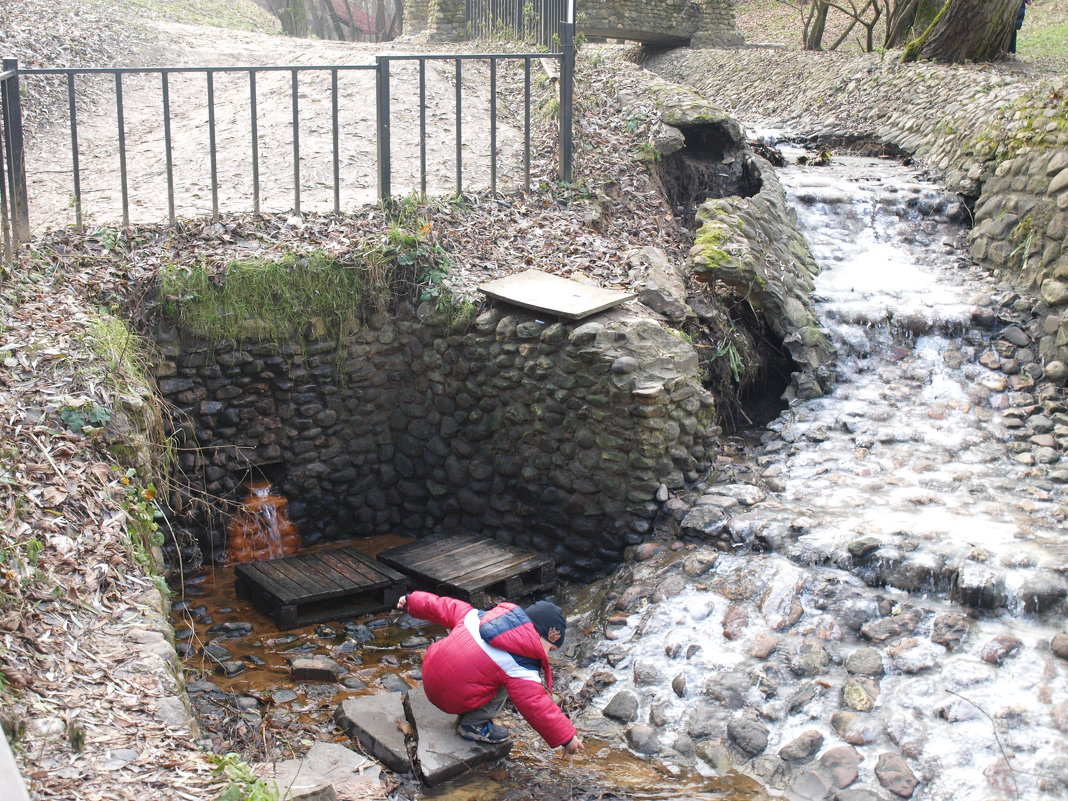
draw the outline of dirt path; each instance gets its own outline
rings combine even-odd
[[[159,28],[162,52],[156,62],[176,66],[289,66],[374,65],[376,54],[406,54],[420,51],[391,49],[389,45],[312,41],[172,23],[152,23]],[[130,216],[133,222],[165,222],[168,212],[163,102],[159,75],[128,75],[121,79]],[[78,90],[99,99],[78,112],[77,128],[82,204],[87,226],[114,225],[123,219],[117,112],[113,76],[79,76]],[[207,76],[203,73],[182,73],[169,76],[175,207],[178,218],[212,213]],[[224,213],[250,212],[254,209],[251,95],[247,73],[217,73],[213,79],[219,210]],[[340,199],[342,211],[377,200],[375,73],[369,69],[338,72]],[[292,72],[258,72],[256,79],[256,113],[261,211],[284,212],[294,209]],[[301,73],[298,84],[301,211],[331,211],[334,206],[330,71]],[[69,124],[65,114],[27,146],[31,223],[37,231],[75,223],[72,150]],[[426,63],[427,187],[431,195],[456,191],[455,61],[432,61]],[[393,62],[391,83],[392,177],[394,195],[404,195],[420,189],[418,63]],[[489,62],[465,61],[462,68],[461,160],[464,191],[490,186]],[[523,130],[505,121],[507,102],[498,91],[498,187],[505,188],[523,180]]]

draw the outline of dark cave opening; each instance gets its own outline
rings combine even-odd
[[[658,173],[671,209],[681,224],[690,231],[694,228],[697,209],[709,198],[733,196],[750,197],[758,193],[762,185],[758,169],[742,143],[735,140],[724,126],[711,123],[691,126],[678,126],[685,139],[685,148],[666,156],[658,164]]]

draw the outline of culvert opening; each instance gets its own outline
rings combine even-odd
[[[729,196],[751,197],[760,191],[761,182],[758,170],[750,157],[723,126],[707,124],[692,126],[678,126],[685,139],[685,146],[675,153],[666,156],[658,163],[658,172],[666,197],[676,217],[685,228],[693,229],[697,208],[708,199]]]

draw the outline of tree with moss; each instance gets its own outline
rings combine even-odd
[[[887,15],[885,44],[888,49],[902,47],[922,33],[928,28],[944,5],[944,0],[899,0],[898,2],[887,4]]]
[[[925,60],[953,63],[994,61],[1004,57],[1012,34],[1015,19],[1021,0],[947,0],[929,27],[906,46],[902,59],[907,62]]]

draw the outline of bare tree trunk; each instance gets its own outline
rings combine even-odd
[[[928,29],[945,4],[945,0],[902,0],[892,5],[887,18],[887,31],[885,44],[887,48],[902,47]]]
[[[825,32],[827,16],[829,11],[829,0],[814,0],[813,7],[809,14],[806,26],[804,49],[809,50],[822,50],[822,40]]]
[[[946,4],[928,29],[920,37],[907,44],[902,61],[930,60],[951,63],[961,63],[965,61],[984,62],[996,60],[1004,56],[1014,28],[1015,17],[1020,5],[1020,0],[947,0]]]
[[[904,45],[909,37],[917,12],[918,0],[899,0],[899,2],[893,5],[888,12],[885,44],[887,48],[893,48]]]

